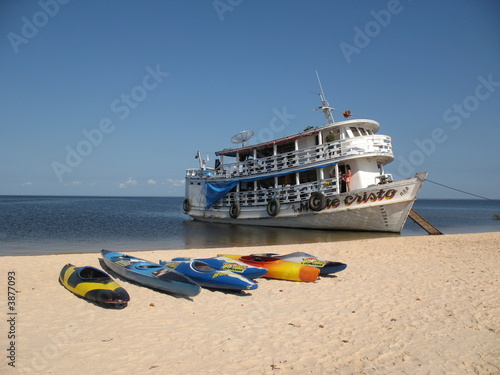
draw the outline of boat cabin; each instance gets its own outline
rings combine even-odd
[[[315,128],[305,130],[293,135],[258,144],[223,150],[215,153],[218,157],[214,168],[208,168],[200,162],[200,169],[188,169],[186,177],[186,196],[199,196],[202,202],[206,196],[205,206],[227,206],[236,201],[242,205],[251,205],[266,204],[271,198],[279,198],[280,202],[289,202],[300,201],[315,191],[321,191],[326,197],[360,189],[390,181],[392,177],[384,173],[384,165],[390,162],[394,159],[390,137],[376,134],[380,126],[375,120],[347,120]],[[199,186],[200,194],[192,194],[195,187]],[[207,194],[203,194],[201,189],[208,190]]]

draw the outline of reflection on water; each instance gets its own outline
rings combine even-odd
[[[391,233],[363,232],[341,231],[311,230],[287,228],[280,228],[253,226],[224,224],[208,223],[189,220],[184,221],[185,239],[185,248],[202,248],[252,246],[278,245],[344,241],[360,239],[399,237],[399,234]]]

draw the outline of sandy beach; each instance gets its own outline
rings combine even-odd
[[[99,249],[89,249],[89,254],[72,254],[7,257],[0,258],[2,286],[0,294],[1,321],[2,374],[264,374],[500,374],[499,306],[500,232],[479,234],[403,237],[305,245],[270,246],[265,248],[238,248],[127,252],[154,262],[178,256],[214,256],[218,253],[288,252],[301,251],[348,264],[348,269],[333,276],[321,277],[315,284],[259,279],[259,288],[254,291],[235,294],[205,290],[191,299],[176,297],[114,278],[130,293],[131,301],[123,310],[105,309],[75,296],[58,283],[60,269],[68,262],[78,266],[90,265],[101,268]],[[15,290],[15,315],[9,315],[8,275]]]

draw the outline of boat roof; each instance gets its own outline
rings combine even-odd
[[[236,156],[236,153],[247,152],[251,150],[262,148],[284,143],[301,138],[313,135],[328,129],[337,129],[342,127],[357,126],[362,126],[371,130],[374,134],[378,131],[380,127],[379,123],[373,120],[365,119],[355,119],[351,120],[348,120],[325,125],[306,130],[287,136],[269,141],[247,146],[236,148],[230,148],[215,152],[216,155],[229,156]]]

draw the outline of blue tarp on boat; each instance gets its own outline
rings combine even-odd
[[[271,178],[283,176],[289,174],[299,173],[325,167],[337,165],[336,161],[331,163],[312,167],[305,168],[291,172],[290,171],[269,175],[268,174],[264,175],[243,178],[236,180],[227,181],[205,182],[204,187],[206,195],[206,209],[210,208],[211,206],[228,193],[240,182],[252,182],[266,179]]]
[[[206,209],[210,208],[212,205],[229,192],[239,183],[239,180],[232,180],[230,181],[206,182],[205,182],[204,186],[206,194]]]

